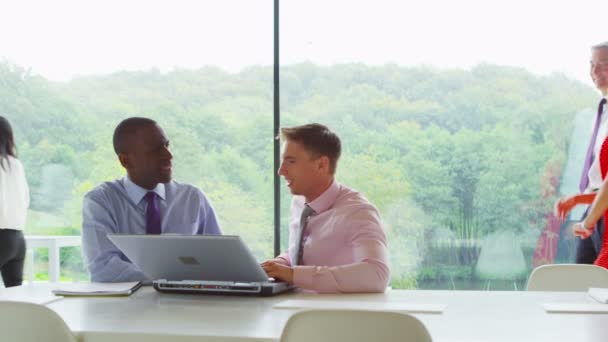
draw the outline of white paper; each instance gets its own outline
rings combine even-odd
[[[285,300],[274,305],[273,307],[277,309],[342,309],[355,310],[378,311],[417,313],[442,313],[445,309],[447,305],[441,304],[425,304],[398,302],[373,302],[351,301],[337,301],[315,300]]]
[[[56,288],[51,291],[56,295],[71,296],[108,296],[129,295],[139,288],[140,282],[134,282],[110,283],[69,283],[61,284]]]
[[[608,288],[589,288],[588,293],[591,297],[601,303],[608,304]]]
[[[542,305],[546,312],[551,313],[608,313],[608,305],[600,304],[589,304],[567,303],[547,303]]]

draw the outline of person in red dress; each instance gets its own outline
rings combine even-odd
[[[577,205],[582,204],[591,205],[588,214],[584,220],[573,225],[573,233],[583,239],[589,238],[593,232],[596,222],[604,215],[604,222],[608,222],[608,182],[606,182],[606,175],[608,172],[608,137],[602,144],[599,155],[599,162],[603,183],[601,187],[597,192],[580,194],[571,197],[566,201],[558,202],[556,206],[556,214],[560,219],[564,219],[570,210]],[[608,268],[608,237],[605,233],[602,243],[602,247],[600,252],[593,264]]]

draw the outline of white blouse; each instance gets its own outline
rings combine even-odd
[[[608,104],[604,105],[602,114],[600,120],[600,125],[598,131],[598,135],[595,143],[594,150],[594,156],[595,156],[588,173],[589,183],[585,192],[588,193],[600,188],[603,183],[603,180],[601,175],[601,171],[598,158],[600,151],[604,141],[608,136]]]
[[[25,227],[27,211],[30,201],[29,191],[23,167],[21,163],[18,159],[8,156],[8,159],[4,159],[0,168],[0,229],[10,229],[23,230]]]

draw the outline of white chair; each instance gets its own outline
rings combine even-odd
[[[325,342],[335,342],[339,341],[354,342],[372,341],[377,342],[401,341],[406,342],[431,342],[432,340],[425,326],[416,317],[406,314],[391,312],[359,311],[354,310],[312,310],[298,312],[289,318],[283,331],[280,342],[302,342],[306,341]]]
[[[534,269],[528,279],[527,291],[560,291],[564,292],[571,291],[586,291],[591,287],[608,287],[608,270],[602,267],[586,264],[552,264],[540,266]]]
[[[34,342],[44,341],[47,342],[76,342],[75,336],[71,332],[59,315],[50,309],[42,305],[22,302],[0,301],[0,340],[5,341]]]

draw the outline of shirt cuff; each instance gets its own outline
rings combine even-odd
[[[288,266],[292,266],[291,265],[288,255],[284,254],[281,254],[274,258],[274,261]]]
[[[295,286],[305,289],[311,289],[313,286],[313,278],[316,272],[316,266],[294,266],[293,269],[293,282]]]

